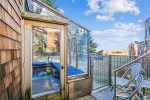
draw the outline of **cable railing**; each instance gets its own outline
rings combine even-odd
[[[144,77],[144,79],[148,80],[150,77],[150,73],[148,73],[150,70],[149,66],[150,64],[150,52],[149,52],[145,54],[127,63],[119,67],[114,70],[114,100],[116,100],[116,77],[119,77],[120,76],[119,73],[122,73],[123,76],[123,74],[127,68],[128,68],[132,65],[130,64],[136,63],[140,63],[142,67],[145,71],[145,73],[142,73]]]

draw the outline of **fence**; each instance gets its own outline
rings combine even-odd
[[[92,55],[93,68],[92,70],[93,84],[93,88],[94,90],[98,88],[105,87],[103,86],[111,85],[111,80],[112,76],[114,76],[113,70],[114,70],[121,66],[122,65],[123,65],[131,61],[136,58],[136,56],[132,56],[120,55]],[[121,73],[123,72],[119,73],[119,74],[123,74]]]

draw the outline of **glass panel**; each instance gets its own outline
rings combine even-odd
[[[33,48],[32,52],[33,52],[32,56],[33,56],[32,66],[33,70],[32,77],[32,95],[38,95],[38,94],[47,92],[49,93],[60,90],[60,68],[59,70],[60,62],[60,30],[48,28],[38,27],[33,27]]]
[[[147,23],[147,34],[146,38],[149,39],[150,39],[150,23]]]
[[[74,67],[76,67],[76,45],[77,39],[76,38],[77,34],[76,36],[76,29],[75,31],[74,26],[70,26],[70,29],[68,35],[69,33],[68,38],[69,36],[68,41],[68,43],[69,47],[68,45],[69,49],[68,52],[69,50],[69,58],[68,56],[69,60],[69,64]]]
[[[86,31],[80,28],[79,27],[77,34],[78,32],[78,68],[81,70],[85,73],[87,73],[88,69],[87,70],[88,66],[88,50],[87,52],[88,48],[87,42],[88,40],[87,41],[88,37],[88,36]]]
[[[88,35],[89,33],[83,29],[79,27],[74,24],[71,24],[67,27],[69,28],[68,37],[68,50],[69,48],[68,52],[69,50],[68,58],[69,64],[72,66],[68,66],[68,73],[73,73],[73,77],[74,76],[76,75],[87,74],[88,70]],[[69,74],[69,76],[72,76],[72,75]],[[75,68],[70,68],[73,67]]]
[[[28,12],[37,13],[35,14],[43,15],[47,17],[52,20],[56,20],[62,22],[66,21],[67,20],[63,20],[65,19],[57,15],[49,9],[44,6],[42,6],[32,0],[25,0],[25,11]],[[58,11],[56,12],[62,13],[60,11],[56,9]],[[41,0],[38,1],[40,2]]]

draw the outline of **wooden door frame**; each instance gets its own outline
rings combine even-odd
[[[60,30],[60,49],[60,64],[61,62],[60,71],[60,82],[61,88],[60,88],[62,99],[66,99],[65,100],[68,98],[68,94],[67,89],[68,91],[67,80],[67,67],[68,63],[67,42],[67,25],[62,25],[50,23],[38,21],[36,21],[29,19],[23,19],[22,22],[22,91],[24,99],[27,95],[31,94],[32,80],[32,48],[32,26],[37,26],[49,28],[56,29]],[[29,98],[31,98],[30,96]]]

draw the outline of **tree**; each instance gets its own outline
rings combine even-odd
[[[42,2],[55,9],[57,9],[56,5],[55,4],[55,0],[41,0]]]
[[[38,53],[42,55],[44,53],[44,49],[43,49],[45,44],[44,41],[44,37],[41,32],[41,34],[38,34],[38,32],[35,32],[34,35],[34,45],[33,49],[35,53]]]
[[[91,35],[89,35],[89,45],[90,53],[96,53],[96,50],[98,46],[98,44],[96,43]]]

